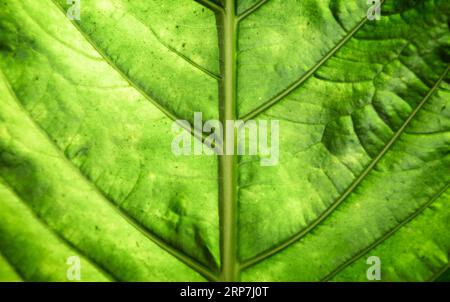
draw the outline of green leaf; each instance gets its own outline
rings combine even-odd
[[[450,33],[449,29],[450,3],[445,0],[384,0],[379,21],[367,19],[368,1],[328,0],[162,0],[140,1],[112,0],[81,0],[81,21],[72,21],[65,15],[72,5],[63,0],[0,0],[0,281],[68,281],[69,258],[79,257],[81,281],[331,281],[367,281],[368,257],[375,256],[381,260],[381,281],[448,281],[450,257],[450,173]],[[173,119],[193,120],[194,112],[202,112],[204,120],[280,120],[279,164],[261,167],[258,155],[176,156],[171,152]],[[209,134],[186,128],[198,141]],[[224,132],[235,131],[225,125]]]

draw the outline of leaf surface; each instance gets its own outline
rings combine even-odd
[[[323,0],[182,0],[127,1],[123,0],[81,0],[81,21],[70,21],[65,14],[70,7],[65,0],[0,0],[0,280],[66,281],[69,256],[80,257],[83,281],[238,281],[367,281],[367,257],[376,256],[382,260],[382,281],[426,281],[447,279],[450,253],[450,197],[448,192],[450,160],[450,36],[449,27],[450,5],[446,0],[383,1],[380,21],[367,20],[367,1]],[[193,120],[194,112],[202,112],[203,119],[280,120],[279,165],[260,166],[260,156],[236,155],[214,156],[200,155],[176,156],[171,152],[173,119]],[[188,129],[195,139],[208,134]]]

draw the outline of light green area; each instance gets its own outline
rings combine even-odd
[[[74,249],[39,220],[28,206],[4,183],[0,181],[0,197],[2,201],[0,205],[0,246],[2,246],[2,252],[10,261],[9,266],[4,257],[0,258],[1,269],[0,280],[3,281],[20,280],[18,273],[27,281],[69,281],[68,274],[70,267],[67,262],[70,257],[77,257],[80,259],[79,273],[80,281],[107,281],[112,278],[106,274],[88,260],[78,251]],[[12,266],[16,270],[12,272]]]
[[[68,256],[81,258],[82,281],[216,281],[366,281],[367,257],[375,254],[382,260],[382,280],[403,281],[448,280],[450,245],[449,221],[450,117],[450,64],[449,2],[444,0],[384,1],[380,21],[367,21],[367,1],[329,0],[160,0],[138,1],[116,0],[81,0],[81,21],[70,21],[64,14],[69,6],[65,0],[0,0],[0,281],[66,281]],[[261,167],[259,156],[176,156],[171,152],[173,118],[191,120],[195,111],[202,111],[203,118],[280,120],[280,163],[272,167]]]
[[[400,15],[393,12],[375,24],[368,22],[331,58],[311,77],[290,94],[256,118],[280,120],[280,164],[273,167],[260,167],[259,162],[246,158],[241,159],[240,170],[240,182],[242,188],[239,192],[240,206],[240,258],[244,260],[264,252],[303,231],[309,231],[310,226],[335,204],[346,203],[347,195],[352,195],[354,182],[363,183],[366,178],[376,172],[371,165],[390,152],[387,146],[392,139],[403,132],[403,127],[410,117],[417,124],[414,110],[420,109],[428,93],[439,89],[434,86],[446,69],[448,61],[443,52],[450,39],[446,17],[435,17],[430,24],[428,14],[435,15],[437,8],[432,5],[409,10]],[[438,111],[430,122],[437,119],[434,127],[445,126],[448,122],[448,108],[449,96],[445,96],[437,107]],[[437,139],[443,144],[435,153],[436,165],[447,171],[449,167],[440,156],[449,151],[442,137]],[[413,146],[405,145],[405,154],[398,154],[399,158],[406,156]],[[391,37],[383,39],[387,31]],[[399,186],[400,179],[392,185]],[[368,197],[362,196],[361,203]],[[438,190],[443,184],[436,184]],[[254,234],[265,234],[259,237]],[[429,148],[436,147],[432,143]],[[408,36],[400,35],[407,32]]]
[[[214,14],[190,0],[163,0],[141,1],[107,0],[83,0],[81,20],[77,24],[81,31],[113,65],[147,95],[177,117],[189,120],[193,119],[192,111],[203,112],[205,119],[218,118],[218,82],[214,76],[219,74],[217,34]],[[69,6],[66,0],[51,0],[60,5],[65,12]],[[42,5],[36,3],[34,11],[42,10]]]
[[[450,138],[449,84],[445,83],[440,86],[431,98],[427,101],[390,148],[358,185],[328,218],[315,223],[315,228],[309,228],[309,232],[288,247],[248,269],[243,276],[243,280],[284,280],[289,281],[310,280],[317,281],[326,279],[331,273],[340,273],[336,269],[358,259],[360,251],[373,248],[372,244],[383,244],[391,236],[390,232],[401,230],[406,233],[400,242],[396,240],[397,248],[386,244],[386,254],[380,257],[388,262],[389,257],[401,260],[398,247],[409,250],[409,254],[424,254],[416,248],[421,244],[434,252],[439,258],[435,262],[425,263],[434,255],[415,259],[421,266],[432,265],[429,271],[437,271],[448,263],[448,255],[450,251],[448,235],[449,195],[442,195],[438,202],[443,206],[436,206],[434,211],[441,211],[442,218],[425,219],[430,228],[427,234],[433,233],[433,237],[421,236],[419,240],[416,233],[403,231],[400,227],[430,204],[449,184],[450,153],[448,149]],[[421,273],[412,266],[409,270],[399,267],[395,268],[402,271],[402,275],[391,279],[404,280],[426,280],[430,274]],[[367,265],[363,271],[354,270],[356,276],[365,276]],[[434,236],[443,241],[438,245],[433,242]],[[344,279],[353,281],[348,275]],[[380,255],[371,251],[370,255]],[[361,262],[368,258],[363,256]],[[412,242],[417,242],[415,247]]]
[[[64,15],[60,9],[51,2],[2,1],[1,19],[2,41],[0,65],[17,98],[30,118],[45,132],[49,142],[55,144],[66,159],[66,165],[71,166],[88,182],[96,186],[101,195],[130,218],[147,229],[153,234],[190,257],[213,268],[217,267],[219,262],[219,245],[217,191],[217,162],[213,156],[193,156],[175,157],[171,151],[171,143],[174,135],[171,131],[172,121],[162,113],[138,91],[120,76],[94,49]],[[4,152],[11,153],[7,144],[11,136],[2,132],[1,138]],[[34,179],[26,180],[17,173],[17,184],[36,186]],[[41,15],[44,10],[49,19],[45,21]],[[0,110],[6,115],[7,107],[1,106]],[[6,128],[14,127],[3,121]],[[48,164],[52,163],[51,159],[47,159]]]
[[[238,113],[240,117],[247,114],[257,107],[273,98],[315,65],[344,38],[346,34],[365,18],[367,4],[363,1],[332,0],[312,1],[280,0],[271,0],[241,22],[239,27],[238,66]]]
[[[130,222],[126,215],[104,196],[93,185],[76,167],[72,165],[62,153],[29,117],[14,98],[2,77],[0,88],[2,98],[2,106],[0,112],[1,153],[0,162],[0,172],[4,183],[15,195],[8,192],[2,194],[2,230],[2,253],[19,267],[25,276],[29,274],[31,279],[61,279],[61,260],[68,254],[66,245],[74,247],[118,280],[203,280],[200,276],[149,239],[146,232]],[[59,247],[41,252],[37,255],[44,258],[38,262],[50,262],[49,268],[38,266],[44,273],[35,275],[33,269],[38,263],[30,256],[23,256],[18,251],[34,253],[34,244],[52,244],[49,240],[56,241],[53,237],[33,240],[29,239],[39,235],[39,225],[35,226],[30,218],[19,216],[24,210],[18,199],[22,200],[40,219],[62,238],[64,242],[54,242]],[[9,228],[17,232],[26,232],[29,227],[30,234],[22,234],[16,237]],[[31,215],[27,211],[23,215]],[[20,208],[15,211],[14,206]],[[50,237],[45,233],[41,235]],[[63,257],[58,253],[64,253]]]
[[[413,221],[404,225],[401,229],[374,249],[369,251],[358,259],[352,259],[354,262],[339,273],[332,281],[366,281],[366,270],[370,266],[366,264],[366,259],[370,256],[375,255],[380,258],[381,264],[381,281],[409,281],[414,282],[426,280],[433,281],[442,274],[442,268],[448,266],[449,261],[450,241],[450,234],[448,231],[448,226],[450,219],[450,214],[448,210],[450,203],[450,191],[448,190],[443,194],[430,205]]]

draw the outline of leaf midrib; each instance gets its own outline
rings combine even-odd
[[[221,196],[219,201],[221,222],[221,279],[232,281],[239,279],[239,264],[237,258],[236,209],[237,198],[236,193],[236,174],[237,166],[235,156],[219,156],[220,166],[219,172],[220,178]],[[221,120],[235,120],[237,115],[236,110],[236,73],[235,69],[236,59],[236,53],[235,49],[228,59],[222,60],[224,68],[220,77],[222,82],[220,101],[222,103]],[[276,98],[269,101],[258,108],[249,116],[244,117],[244,121],[260,113],[280,100],[303,83],[342,47],[366,22],[366,17],[337,45],[311,69],[297,81],[286,88]],[[231,39],[236,39],[237,32],[236,28],[238,23],[264,5],[268,0],[261,0],[240,15],[236,16],[235,4],[233,0],[225,0],[223,7],[209,0],[195,0],[215,12],[217,15],[226,17],[227,13],[233,15],[227,26],[234,27]],[[82,29],[75,21],[71,22],[80,33],[94,48],[112,68],[118,72],[130,85],[172,120],[178,120],[176,116],[152,98],[120,69],[110,59]],[[187,131],[197,138],[204,141],[205,137],[203,133],[199,134],[195,129],[191,128]],[[161,240],[161,243],[175,252],[177,258],[181,258],[185,255]],[[196,267],[204,275],[209,275],[210,271],[201,267]],[[233,44],[229,43],[221,43],[226,51]],[[65,14],[64,10],[56,1],[51,1]],[[212,275],[207,278],[214,280],[216,276]],[[224,95],[231,95],[228,99],[224,100]],[[234,68],[227,68],[226,65],[234,65]],[[232,79],[226,79],[232,74]],[[226,30],[225,26],[220,29]],[[160,240],[158,237],[153,240]],[[196,266],[196,263],[189,266]]]
[[[237,255],[237,158],[233,151],[233,155],[219,155],[219,213],[220,235],[221,268],[220,281],[235,281],[239,280],[239,265]],[[228,120],[236,121],[236,99],[237,75],[236,70],[237,36],[237,26],[235,0],[224,0],[223,12],[217,15],[218,21],[218,26],[221,49],[221,65],[222,79],[219,96],[220,102],[220,116],[224,130],[224,137],[227,137],[227,133],[231,132],[235,133],[234,125],[229,130]],[[229,150],[229,146],[234,149],[236,145],[236,141],[230,142],[227,138],[223,146],[224,150]]]
[[[240,271],[246,267],[237,260],[237,217],[236,219],[237,197],[236,188],[238,163],[235,156],[224,155],[226,156],[219,156],[219,184],[220,190],[219,207],[220,211],[221,255],[221,275],[220,279],[223,281],[238,281],[240,278]],[[224,0],[224,6],[219,9],[215,10],[218,17],[227,18],[227,14],[232,16],[228,23],[220,24],[217,30],[221,30],[220,39],[223,39],[218,43],[223,46],[221,57],[222,66],[221,75],[222,80],[221,91],[219,98],[221,103],[221,119],[224,126],[226,120],[237,120],[236,65],[236,40],[238,24],[244,19],[268,2],[267,0],[262,0],[257,3],[239,15],[236,15],[235,0]],[[366,22],[368,18],[364,18],[361,22],[334,47],[330,51],[327,55],[323,58],[311,69],[298,80],[279,93],[275,98],[265,103],[249,114],[243,117],[242,120],[247,121],[265,110],[279,101],[299,86],[311,76],[347,42],[351,39],[354,35]],[[196,1],[208,7],[205,3],[211,1]],[[227,30],[229,34],[235,37],[227,36]],[[224,130],[224,137],[226,137],[226,130]],[[226,55],[231,50],[232,54]],[[237,144],[235,141],[233,147]],[[229,29],[233,26],[233,30]]]
[[[310,77],[347,42],[351,39],[362,26],[367,22],[367,18],[365,18],[352,30],[323,58],[311,69],[298,80],[287,87],[273,98],[257,108],[243,117],[244,120],[249,120],[264,111],[278,102],[302,84]],[[435,91],[444,77],[448,72],[448,67],[445,73],[429,92],[408,118],[402,126],[363,173],[357,180],[346,192],[347,196],[338,199],[339,203],[345,200],[357,186],[373,168],[376,164],[390,148],[398,138],[423,105]],[[116,71],[134,88],[166,115],[173,120],[177,120],[177,117],[154,100],[137,85],[114,64],[79,27],[76,22],[72,22],[77,29],[105,60]],[[233,108],[234,113],[228,114],[222,110],[221,114],[221,120],[227,117],[234,120],[236,117],[236,98],[235,96],[236,88],[235,83],[231,86],[227,85],[223,85],[225,91],[235,95],[230,100],[220,101],[227,107]],[[227,10],[227,5],[235,1],[231,0],[224,0],[225,4],[224,7],[207,0],[195,0],[217,13],[225,15]],[[233,6],[233,17],[235,24],[250,14],[268,0],[262,0],[239,16],[235,16],[234,5]],[[222,186],[228,187],[235,182],[236,175],[233,173],[224,180],[221,172],[221,179],[220,181]],[[239,274],[239,271],[264,259],[287,246],[285,246],[266,255],[254,263],[244,262],[241,267],[236,269],[235,273]],[[224,195],[227,199],[231,200],[231,204],[235,204],[237,201],[234,193],[235,187],[231,191],[227,190]],[[232,264],[222,264],[222,269],[228,270],[229,266],[233,266],[238,262],[236,256],[234,247],[233,255],[227,255],[233,258]],[[223,166],[235,171],[236,167],[235,157]],[[337,204],[325,212],[326,216],[311,228],[312,229],[330,214],[340,204]],[[225,233],[234,234],[230,240],[236,241],[235,229],[224,229]],[[191,129],[187,129],[199,139],[199,134]],[[65,13],[61,6],[53,0],[51,1],[56,5]],[[234,55],[230,64],[236,64]],[[226,78],[229,72],[224,72],[222,78]],[[298,237],[300,238],[290,240],[292,244],[303,236]],[[232,216],[235,216],[235,209],[232,209]],[[229,217],[230,219],[234,221],[235,217]],[[226,79],[223,79],[224,83],[228,83]],[[212,280],[217,279],[214,275]],[[197,267],[192,268],[198,271]],[[202,135],[201,140],[205,139]]]

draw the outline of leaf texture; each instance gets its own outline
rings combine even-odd
[[[83,281],[367,281],[367,257],[376,256],[382,260],[382,281],[448,281],[450,257],[450,198],[449,194],[450,142],[450,5],[447,0],[383,1],[378,22],[367,19],[367,1],[325,0],[153,0],[149,1],[81,0],[81,21],[70,21],[65,14],[71,5],[64,0],[0,0],[0,281],[67,281],[67,257],[79,256]],[[211,156],[203,155],[175,156],[171,151],[173,119],[193,120],[194,112],[202,112],[203,119],[280,120],[280,164],[269,167],[260,165],[259,156],[237,155]],[[196,129],[188,129],[196,140],[205,135]]]

